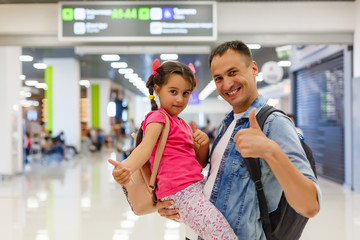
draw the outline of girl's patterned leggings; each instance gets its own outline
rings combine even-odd
[[[180,213],[180,217],[179,221],[184,223],[192,229],[202,238],[206,240],[236,240],[238,239],[233,230],[225,218],[219,210],[204,196],[203,191],[204,180],[203,180],[189,186],[186,188],[172,195],[162,198],[161,201],[172,200],[176,203],[168,208],[178,208]]]

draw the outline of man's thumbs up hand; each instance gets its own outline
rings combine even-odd
[[[249,114],[249,122],[250,124],[249,128],[257,129],[261,130],[259,125],[257,121],[255,113],[256,113],[256,109],[254,107],[254,110],[253,108]]]
[[[250,157],[255,158],[259,157],[264,158],[267,143],[270,139],[267,138],[263,133],[257,121],[255,113],[257,109],[252,109],[249,115],[249,128],[241,129],[236,133],[234,137],[234,141],[238,150],[244,158]]]

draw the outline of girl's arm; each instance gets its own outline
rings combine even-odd
[[[126,160],[122,161],[122,165],[127,168],[128,168],[133,172],[139,168],[146,163],[149,159],[158,139],[161,133],[164,126],[164,124],[162,123],[154,122],[148,124],[145,129],[145,133],[143,138],[141,142],[132,152]]]
[[[194,144],[194,149],[196,154],[196,158],[197,160],[203,168],[207,166],[209,155],[209,138],[206,133],[205,133],[197,128],[195,121],[192,121],[193,136]]]
[[[119,162],[109,159],[108,162],[114,166],[112,174],[116,182],[122,185],[129,183],[132,172],[141,167],[150,157],[154,147],[161,132],[163,128],[163,123],[149,123],[146,127],[144,137],[142,141],[132,152],[126,160]]]

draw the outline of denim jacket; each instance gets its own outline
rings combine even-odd
[[[223,155],[211,195],[210,200],[222,213],[226,218],[237,235],[239,239],[256,240],[260,239],[265,240],[265,235],[262,229],[262,224],[260,218],[260,213],[254,183],[250,178],[246,165],[242,163],[243,159],[241,155],[238,151],[233,140],[235,134],[241,129],[248,128],[249,124],[248,117],[251,110],[256,107],[256,114],[266,104],[263,97],[259,96],[244,114],[242,118],[237,121],[229,142]],[[263,128],[263,133],[269,138],[278,143],[281,148],[293,163],[303,174],[314,182],[317,188],[319,203],[321,198],[321,192],[316,179],[306,158],[305,153],[302,148],[295,128],[293,124],[289,118],[280,113],[275,112],[268,117]],[[278,204],[282,193],[282,189],[268,165],[264,159],[260,159],[263,186],[268,205],[269,212],[276,210]],[[219,128],[217,137],[213,143],[212,151],[216,146],[230,124],[234,119],[232,111],[226,117]]]

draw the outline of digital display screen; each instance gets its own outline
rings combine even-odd
[[[59,2],[59,40],[80,41],[182,41],[213,41],[217,39],[216,18],[216,2],[194,2],[94,2],[90,3],[82,2]]]

